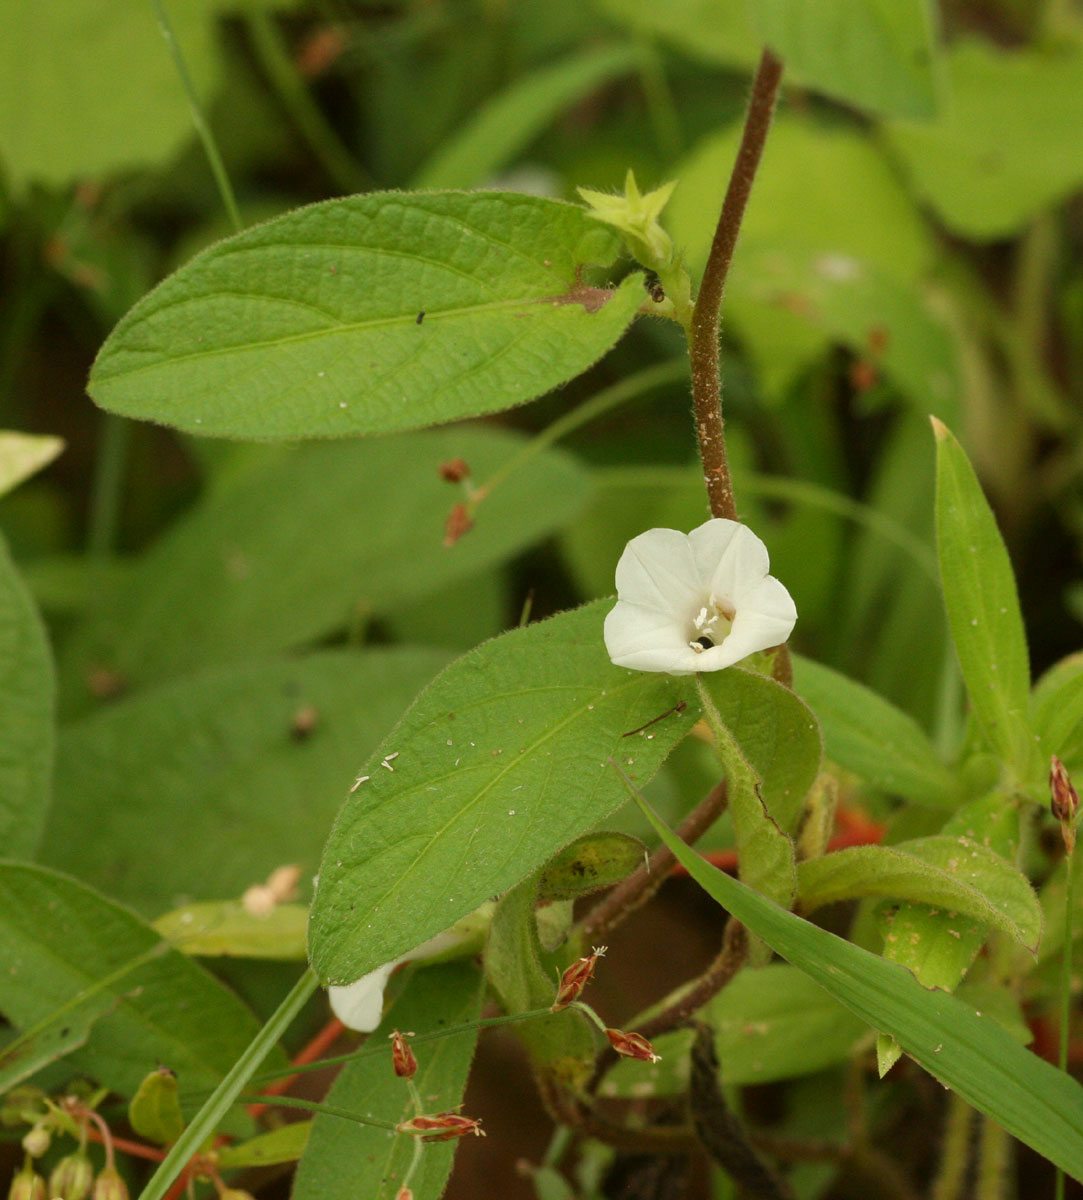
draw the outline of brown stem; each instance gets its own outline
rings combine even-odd
[[[748,950],[748,939],[743,925],[730,916],[726,924],[721,951],[705,971],[674,1003],[640,1025],[635,1031],[648,1040],[687,1024],[692,1016],[729,983],[744,964]],[[606,1073],[618,1060],[618,1056],[609,1046],[598,1055],[593,1074],[587,1086],[589,1092],[595,1091]]]
[[[638,868],[613,889],[587,914],[582,926],[584,935],[589,942],[598,940],[653,896],[668,876],[676,862],[674,854],[664,845],[653,852],[647,864]],[[693,844],[709,828],[725,809],[727,801],[726,785],[721,781],[686,818],[676,831],[678,837],[687,844]]]
[[[724,287],[744,213],[771,122],[784,64],[768,49],[764,49],[755,77],[742,137],[692,316],[689,341],[695,421],[712,516],[737,520],[737,513],[724,442],[719,354],[719,324]]]

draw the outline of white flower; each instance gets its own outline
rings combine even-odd
[[[770,574],[767,547],[744,525],[721,518],[708,521],[687,535],[673,529],[652,529],[629,541],[616,568],[617,604],[605,619],[604,631],[605,645],[614,664],[640,670],[682,675],[723,669],[752,654],[786,642],[798,617],[793,601],[785,587]]]
[[[480,948],[494,909],[493,902],[487,902],[454,925],[405,954],[346,985],[331,985],[328,990],[331,1008],[335,1016],[347,1027],[359,1032],[369,1033],[378,1026],[382,1018],[384,990],[390,977],[399,966],[412,961],[456,956],[449,953],[468,954]]]

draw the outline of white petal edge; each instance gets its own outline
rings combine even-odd
[[[797,619],[796,607],[786,588],[774,577],[768,576],[745,596],[741,607],[736,614],[730,633],[721,644],[703,653],[701,670],[718,670],[732,665],[753,654],[784,643],[790,636]]]
[[[709,578],[710,589],[715,598],[728,600],[739,610],[746,601],[744,597],[769,574],[769,557],[767,549],[761,539],[745,526],[738,525]]]
[[[368,1033],[377,1028],[382,1018],[384,990],[395,967],[400,964],[396,961],[382,966],[348,985],[328,987],[330,1006],[335,1016],[347,1027],[356,1031]]]
[[[619,599],[671,616],[686,612],[703,603],[705,580],[700,576],[688,536],[676,530],[656,528],[639,535],[628,542],[616,567],[616,584]]]

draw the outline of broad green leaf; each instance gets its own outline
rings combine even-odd
[[[396,1124],[415,1115],[408,1086],[393,1075],[388,1037],[393,1029],[425,1033],[478,1018],[482,999],[481,977],[474,966],[458,963],[417,971],[378,1029],[370,1035],[370,1045],[386,1050],[345,1065],[327,1097],[328,1105]],[[409,1135],[391,1135],[386,1129],[356,1124],[328,1114],[319,1114],[314,1120],[305,1152],[298,1166],[292,1200],[393,1200],[414,1155],[415,1143]],[[418,1044],[413,1048],[420,1067],[413,1081],[430,1115],[459,1107],[477,1037],[477,1029]],[[425,1145],[410,1185],[416,1200],[439,1200],[450,1171],[457,1143],[435,1142]]]
[[[792,902],[796,886],[794,845],[774,816],[765,796],[762,781],[734,734],[726,724],[714,703],[707,677],[699,676],[706,719],[714,736],[715,747],[725,772],[727,791],[727,810],[732,819],[741,878],[756,890],[788,908]]]
[[[34,604],[8,552],[5,541],[0,536],[0,710],[4,714],[0,722],[0,845],[5,855],[31,857],[39,845],[51,796],[54,752],[55,696],[54,668],[46,631]]]
[[[163,161],[193,135],[191,114],[184,91],[151,7],[136,0],[66,0],[59,4],[41,4],[34,0],[12,0],[5,12],[5,35],[0,44],[0,146],[6,165],[19,185],[32,180],[61,185],[85,177],[98,178],[113,172]],[[205,95],[216,72],[211,19],[218,0],[187,0],[169,7],[174,30],[198,90]],[[48,55],[26,53],[31,46],[49,46]]]
[[[772,0],[748,0],[748,12],[758,33],[784,60],[787,68],[805,85],[870,111],[925,118],[936,112],[937,90],[933,68],[934,52],[934,9],[929,0]]]
[[[598,7],[616,21],[639,33],[665,38],[696,59],[710,63],[720,62],[728,66],[753,67],[758,59],[762,44],[753,31],[741,4],[729,3],[725,0],[671,0],[663,5],[649,0],[594,0]]]
[[[953,807],[960,797],[957,781],[938,758],[926,735],[912,718],[869,689],[830,668],[794,654],[794,688],[810,706],[821,724],[827,757],[877,787],[913,802],[939,807]]]
[[[428,160],[414,181],[417,188],[459,188],[483,185],[536,137],[564,109],[604,83],[633,69],[639,56],[632,46],[589,50],[522,77],[489,102]]]
[[[931,904],[978,920],[1013,937],[1032,950],[1037,949],[1042,923],[1040,906],[1026,878],[992,849],[963,836],[937,835],[913,840],[894,846],[863,846],[847,848],[798,865],[798,893],[805,912],[845,899],[873,896]]]
[[[732,321],[749,350],[769,395],[780,396],[796,372],[822,352],[843,323],[836,319],[832,328],[809,304],[792,311],[780,303],[766,304],[758,275],[770,247],[784,263],[857,264],[866,277],[879,283],[877,302],[894,324],[922,306],[915,290],[934,260],[933,242],[918,209],[875,144],[861,132],[783,113],[774,122],[755,181],[755,201],[748,207],[727,288],[727,323]],[[742,131],[737,124],[704,140],[673,173],[681,182],[666,210],[666,223],[678,245],[686,246],[691,267],[699,270],[705,262],[717,218],[719,181],[729,177]],[[849,313],[845,335],[865,346],[880,317],[861,326],[856,313]],[[897,329],[900,347],[923,344],[905,326]]]
[[[1083,1179],[1083,1085],[1032,1054],[995,1023],[952,995],[924,989],[904,967],[888,962],[778,907],[709,864],[683,843],[643,804],[644,812],[673,853],[702,887],[735,917],[871,1027],[895,1036],[905,1051],[927,1071],[1009,1132],[1076,1178]]]
[[[485,952],[485,974],[508,1014],[527,1012],[553,1004],[562,971],[570,963],[569,955],[545,954],[539,941],[536,911],[538,880],[532,875],[505,894],[497,904]],[[597,1048],[595,1031],[582,1011],[567,1008],[544,1020],[525,1022],[516,1033],[540,1068],[555,1075],[564,1085],[578,1092],[589,1079]]]
[[[934,122],[894,122],[886,128],[889,140],[916,189],[955,234],[982,240],[1006,239],[1021,231],[1028,221],[1050,205],[1059,202],[1083,182],[1083,47],[1071,43],[1007,50],[973,38],[956,41],[946,60],[952,86],[943,114]]]
[[[536,397],[583,372],[613,345],[633,318],[644,297],[638,275],[628,278],[613,294],[588,288],[581,278],[584,267],[610,265],[620,253],[620,240],[575,205],[512,193],[375,193],[324,202],[292,212],[219,243],[193,259],[130,310],[107,339],[92,369],[88,391],[102,407],[128,416],[157,421],[194,433],[264,440],[337,436],[411,429],[504,409]]]
[[[534,456],[477,508],[476,526],[450,548],[443,543],[445,521],[461,494],[438,476],[440,462],[463,457],[480,482],[524,446],[523,438],[497,430],[465,427],[379,440],[307,445],[250,474],[232,488],[211,494],[152,548],[101,617],[81,627],[66,662],[69,675],[104,667],[132,685],[191,671],[201,665],[244,659],[308,643],[371,616],[415,607],[421,599],[508,558],[573,518],[586,493],[587,477],[567,455],[553,450]],[[416,629],[409,640],[424,641],[425,629]]]
[[[741,751],[760,778],[764,805],[786,833],[794,834],[802,815],[804,801],[819,772],[822,753],[822,744],[816,718],[804,702],[791,691],[773,680],[738,665],[725,671],[700,676],[723,720]]]
[[[305,1151],[314,1122],[303,1120],[292,1122],[243,1142],[222,1146],[216,1150],[218,1167],[223,1170],[262,1166],[270,1166],[293,1162],[299,1159]]]
[[[1036,684],[1031,701],[1031,722],[1041,748],[1043,768],[1050,755],[1055,754],[1070,768],[1083,767],[1083,652],[1068,656],[1048,670]]]
[[[58,758],[58,790],[42,849],[42,860],[81,877],[154,917],[185,899],[238,897],[249,884],[261,883],[277,865],[300,864],[306,892],[336,808],[355,777],[359,763],[446,659],[442,653],[418,649],[327,650],[307,657],[209,670],[120,702],[64,727]],[[308,733],[297,733],[299,715],[312,723]]]
[[[878,374],[884,376],[923,415],[932,410],[950,422],[957,419],[961,383],[957,351],[950,329],[912,282],[899,280],[879,266],[844,253],[815,252],[749,239],[742,243],[741,272],[735,276],[731,297],[741,324],[759,333],[761,325],[782,331],[796,322],[820,333],[822,340],[845,344]],[[756,351],[762,354],[762,339],[757,338]]]
[[[700,1013],[714,1029],[724,1085],[739,1086],[771,1082],[811,1074],[849,1058],[856,1042],[868,1033],[866,1025],[794,966],[779,963],[741,971]],[[687,1054],[693,1036],[683,1032],[657,1039],[654,1044],[661,1056],[659,1064],[624,1060],[607,1075],[599,1094],[629,1097],[684,1091],[688,1080]]]
[[[694,687],[688,680],[624,670],[611,665],[602,641],[602,622],[611,602],[600,602],[500,636],[453,663],[421,695],[361,773],[370,777],[346,800],[325,850],[309,931],[310,956],[319,975],[331,983],[346,983],[422,943],[492,896],[504,892],[614,810],[624,798],[623,786],[607,760],[613,756],[630,775],[645,782],[699,716]],[[632,738],[623,735],[668,712],[668,716]],[[684,712],[670,712],[681,698],[688,704]]]
[[[0,1096],[4,1094],[50,1064],[69,1055],[86,1044],[93,1024],[111,1008],[111,998],[102,995],[96,1006],[85,1004],[74,1014],[64,1014],[63,1020],[43,1025],[11,1040],[0,1049]]]
[[[539,876],[537,888],[538,898],[545,901],[573,900],[580,896],[618,883],[643,863],[646,851],[642,843],[635,838],[622,833],[604,832],[584,835],[559,852],[545,867]]]
[[[20,432],[0,431],[0,496],[5,494],[54,460],[64,448],[63,440],[55,436],[25,434]]]
[[[75,1067],[123,1096],[134,1096],[146,1075],[148,1066],[159,1062],[176,1072],[184,1111],[193,1111],[183,1096],[214,1088],[255,1035],[258,1023],[236,997],[194,962],[163,944],[156,933],[130,912],[65,875],[36,866],[7,862],[0,864],[0,955],[6,967],[0,974],[0,1011],[23,1032],[46,1024],[78,1022],[90,1010],[99,1015],[86,1046],[70,1058]],[[276,1052],[269,1061],[269,1069],[285,1066],[285,1056]]]
[[[188,955],[203,957],[236,957],[305,962],[308,907],[298,904],[278,904],[267,914],[253,915],[239,901],[209,901],[187,905],[164,914],[153,922],[154,928],[177,949]]]
[[[181,1112],[176,1075],[167,1067],[160,1067],[145,1077],[129,1104],[128,1111],[129,1122],[132,1128],[140,1137],[160,1145],[169,1145],[179,1138],[184,1128],[184,1120]]]
[[[1026,778],[1034,751],[1033,737],[1028,728],[1030,676],[1026,641],[1012,567],[994,517],[966,454],[949,430],[933,418],[937,449],[936,527],[943,593],[951,633],[973,710],[992,748],[1020,778]]]

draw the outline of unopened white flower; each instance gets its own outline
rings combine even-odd
[[[769,573],[769,557],[764,543],[743,524],[716,517],[686,535],[677,530],[655,528],[629,541],[616,568],[618,602],[605,619],[604,636],[607,650],[615,665],[648,671],[682,675],[723,669],[750,655],[786,642],[798,616],[788,590]]]
[[[490,921],[494,905],[488,901],[454,925],[405,954],[346,985],[331,985],[328,990],[331,1008],[335,1016],[347,1027],[359,1032],[370,1032],[378,1026],[382,1018],[384,993],[388,981],[398,966],[415,961],[454,956],[450,952],[469,953],[479,948]]]

